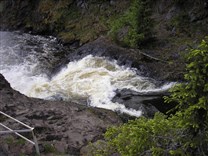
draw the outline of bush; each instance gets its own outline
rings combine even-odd
[[[111,22],[111,27],[110,34],[114,40],[119,41],[126,46],[133,47],[137,47],[152,37],[151,28],[152,30],[152,21],[150,18],[151,13],[150,4],[150,0],[133,0],[129,9],[119,18],[118,19]],[[119,37],[119,33],[121,34],[122,32],[123,30],[123,34]]]
[[[208,38],[205,38],[201,43],[198,48],[194,49],[190,49],[190,53],[187,55],[187,59],[188,63],[186,67],[187,71],[184,77],[184,79],[188,82],[183,84],[178,85],[171,91],[172,93],[170,98],[166,98],[166,101],[169,102],[174,101],[178,103],[177,110],[179,111],[175,114],[182,123],[186,129],[188,129],[190,134],[191,140],[185,143],[190,146],[191,151],[193,151],[203,156],[205,152],[208,156]]]
[[[165,98],[165,102],[177,102],[176,113],[168,117],[165,116],[158,112],[153,119],[148,119],[144,117],[139,118],[133,121],[131,121],[119,127],[113,127],[107,130],[105,137],[107,144],[106,148],[101,151],[97,151],[97,155],[105,155],[100,153],[100,152],[110,155],[114,153],[117,153],[123,156],[151,155],[155,156],[172,155],[178,156],[191,155],[200,155],[204,156],[208,155],[208,45],[207,38],[201,42],[199,47],[195,49],[191,49],[189,54],[187,56],[187,70],[185,77],[186,83],[180,84],[174,87],[171,92],[171,96]]]
[[[143,155],[151,155],[155,156],[162,155],[166,155],[172,153],[183,153],[182,149],[178,149],[179,144],[176,144],[177,140],[179,139],[178,136],[181,136],[185,131],[181,125],[178,125],[176,120],[169,121],[163,114],[157,113],[153,119],[149,119],[142,117],[133,121],[129,121],[128,123],[118,127],[109,128],[105,135],[106,140],[108,143],[108,148],[107,148],[99,154],[102,155],[101,153],[105,153],[106,155],[110,155],[114,153],[118,153],[123,156],[137,156],[138,154]]]

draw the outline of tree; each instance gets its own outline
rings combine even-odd
[[[111,23],[111,27],[110,34],[113,38],[115,40],[120,40],[120,41],[123,45],[135,48],[139,46],[152,38],[152,31],[153,23],[151,17],[150,19],[151,14],[150,3],[151,5],[151,0],[132,0],[131,4],[128,10],[120,17],[112,22]],[[124,29],[125,29],[124,33],[121,38],[122,39],[118,39],[118,34],[122,32],[123,30]]]
[[[102,154],[98,150],[96,155],[110,155],[114,153],[117,153],[123,156],[135,156],[139,155],[143,156],[150,155],[157,156],[174,155],[178,156],[191,155],[195,156],[196,155],[204,156],[208,155],[208,40],[206,37],[196,49],[190,49],[190,51],[186,58],[187,60],[187,71],[184,77],[186,82],[175,86],[171,91],[171,97],[165,97],[165,101],[168,103],[173,101],[179,103],[176,107],[176,113],[171,115],[168,117],[160,113],[156,113],[154,119],[149,119],[142,117],[118,127],[113,127],[108,129],[105,135],[107,145],[105,149],[101,150]]]
[[[208,97],[208,38],[204,38],[198,48],[194,49],[190,49],[190,53],[188,54],[186,58],[188,62],[187,67],[186,66],[187,71],[184,78],[188,83],[181,84],[174,87],[171,94],[170,98],[166,98],[166,101],[169,102],[174,101],[178,103],[177,110],[179,110],[176,115],[187,130],[188,129],[191,134],[192,140],[188,143],[192,150],[192,152],[197,152],[203,155],[208,154]]]

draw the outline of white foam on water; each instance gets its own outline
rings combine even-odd
[[[108,109],[125,113],[135,116],[139,116],[143,113],[139,110],[129,109],[122,104],[118,103],[114,103],[110,100],[116,95],[115,90],[130,89],[139,92],[143,93],[152,92],[158,92],[166,90],[170,88],[174,84],[170,83],[158,88],[155,84],[151,82],[148,78],[137,75],[135,69],[129,68],[123,66],[119,66],[116,61],[110,61],[103,57],[96,57],[89,55],[79,60],[71,62],[56,75],[51,79],[49,80],[45,74],[36,72],[36,71],[39,66],[37,65],[41,63],[37,58],[34,49],[32,53],[26,57],[22,57],[16,54],[16,49],[21,45],[8,46],[10,47],[1,44],[0,49],[0,73],[2,73],[10,83],[13,88],[30,97],[45,99],[54,99],[54,97],[60,97],[64,100],[71,100],[88,99],[88,104],[93,107],[96,107]],[[18,52],[21,53],[20,49],[19,47]]]
[[[0,32],[0,73],[4,75],[4,77],[8,80],[11,85],[11,87],[17,90],[26,95],[27,95],[27,93],[31,88],[34,82],[36,82],[34,83],[46,81],[47,77],[44,73],[40,73],[38,67],[40,63],[39,59],[38,61],[38,56],[36,51],[37,45],[33,44],[28,46],[26,42],[30,42],[32,38],[33,39],[38,40],[36,41],[40,43],[38,44],[44,44],[39,42],[42,42],[51,41],[48,39],[46,39],[40,36],[32,36],[28,34],[24,34],[5,32]],[[47,49],[45,49],[43,55],[47,53]]]
[[[78,98],[87,98],[90,102],[90,106],[108,109],[125,113],[135,116],[139,116],[143,113],[140,111],[131,109],[127,109],[124,105],[118,103],[114,103],[110,100],[115,96],[115,91],[118,89],[122,89],[126,88],[128,89],[132,89],[139,92],[144,92],[159,91],[168,89],[171,85],[171,84],[163,86],[162,88],[158,88],[146,78],[137,75],[135,69],[126,68],[122,66],[117,65],[116,61],[113,62],[109,61],[102,57],[94,57],[91,55],[89,55],[84,58],[77,61],[71,62],[55,76],[54,76],[52,80],[41,83],[39,82],[34,84],[30,91],[27,94],[28,96],[41,98],[45,99],[56,95],[60,95],[66,100],[74,99]]]

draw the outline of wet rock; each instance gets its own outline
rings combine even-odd
[[[152,92],[144,94],[134,91],[126,89],[122,89],[124,90],[117,91],[117,93],[115,97],[114,97],[112,101],[124,104],[127,108],[132,108],[136,110],[140,110],[143,112],[143,116],[145,116],[149,118],[152,118],[156,112],[161,111],[159,112],[168,113],[166,112],[175,106],[176,105],[172,104],[164,104],[164,101],[163,96],[168,95],[168,93],[167,92],[163,92],[157,93]],[[124,120],[125,122],[125,117]],[[128,116],[127,117],[128,119]]]
[[[123,89],[125,90],[117,91],[117,95],[114,97],[112,101],[124,104],[127,108],[132,108],[136,110],[141,110],[144,117],[145,116],[151,118],[153,117],[156,112],[158,112],[158,109],[151,103],[151,99],[152,100],[157,98],[159,97],[153,96],[149,96],[139,95],[137,92],[129,90]],[[150,102],[145,104],[144,101],[148,101],[146,100],[150,101]]]
[[[75,53],[74,53],[69,56],[69,59],[74,59],[76,60],[84,57],[90,54],[96,56],[107,57],[110,59],[114,59],[118,61],[118,64],[124,65],[131,66],[132,63],[137,61],[138,62],[142,60],[143,58],[143,56],[138,53],[135,53],[135,52],[128,49],[123,48],[118,46],[114,44],[109,40],[103,37],[101,37],[96,40],[95,41],[85,45],[76,50]]]
[[[87,44],[84,45],[68,55],[66,58],[55,67],[54,66],[54,71],[51,73],[55,74],[60,71],[60,69],[70,62],[72,61],[81,59],[88,55],[98,56],[101,57],[105,57],[109,59],[110,60],[117,60],[117,63],[120,65],[124,65],[124,66],[137,68],[139,72],[147,75],[147,74],[149,70],[147,65],[145,69],[144,66],[146,65],[142,64],[149,59],[137,52],[132,50],[120,47],[114,44],[109,40],[104,37],[101,37],[96,40]]]
[[[1,79],[0,84],[0,90],[7,89],[7,90],[11,90],[10,84],[7,82],[3,76],[3,75],[0,74],[0,81]]]
[[[150,56],[154,56],[154,51],[142,51],[133,49],[123,48],[115,44],[114,44],[108,39],[104,37],[101,37],[96,40],[92,42],[86,44],[70,53],[66,58],[62,59],[62,61],[53,68],[52,75],[53,75],[57,74],[61,69],[61,68],[65,67],[68,63],[72,61],[81,59],[88,55],[91,55],[101,57],[105,57],[110,60],[116,60],[119,65],[135,68],[138,74],[143,76],[150,77],[157,80],[163,81],[167,81],[167,80],[171,81],[175,80],[182,79],[181,72],[177,72],[173,74],[173,70],[175,70],[176,66],[172,65],[167,62],[154,59],[145,54],[151,53]]]

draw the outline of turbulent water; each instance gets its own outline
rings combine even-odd
[[[55,38],[51,37],[34,36],[29,34],[21,34],[17,32],[0,32],[0,71],[10,83],[13,88],[30,97],[33,97],[51,100],[69,100],[76,101],[85,100],[89,106],[104,108],[125,113],[136,116],[140,116],[142,113],[140,110],[128,109],[122,104],[118,103],[114,103],[110,100],[115,96],[115,90],[130,89],[139,92],[158,92],[166,90],[172,86],[172,84],[168,84],[158,87],[148,78],[143,77],[136,74],[136,70],[122,66],[119,66],[116,61],[110,61],[102,57],[94,57],[89,55],[77,61],[69,62],[67,66],[60,70],[56,75],[51,78],[47,77],[56,62],[61,61],[55,56],[62,50],[62,46],[58,44]]]

